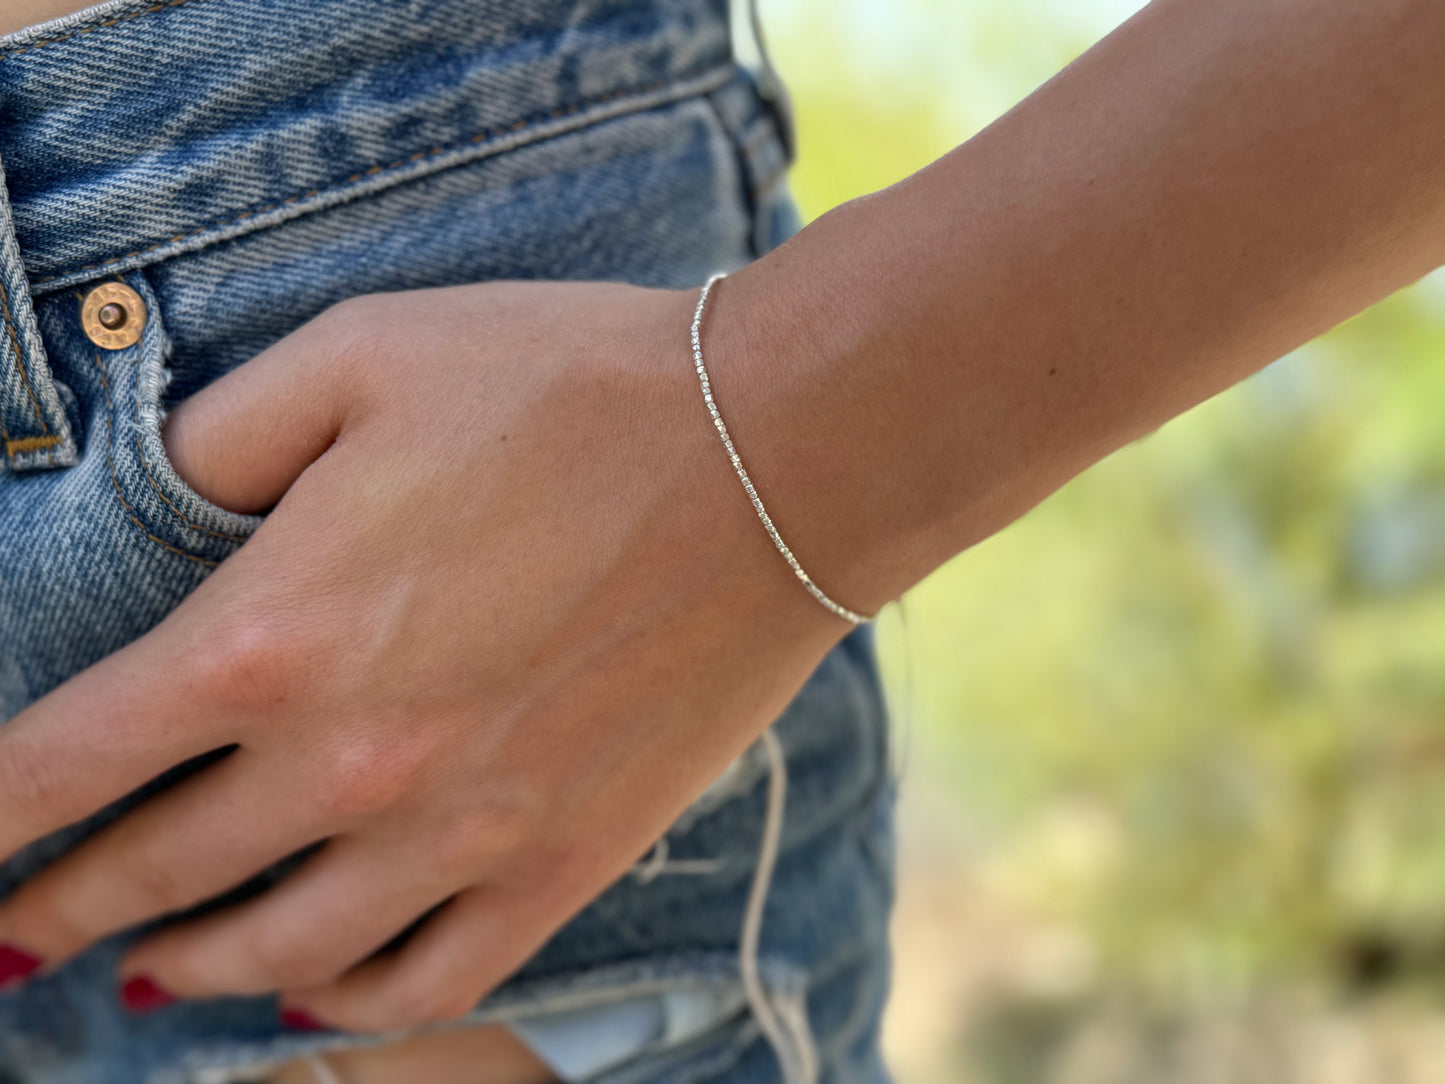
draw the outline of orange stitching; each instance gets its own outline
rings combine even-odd
[[[434,147],[384,165],[372,167],[330,184],[328,191],[335,191],[364,180],[367,176],[396,170],[414,162],[437,156],[508,134],[520,127],[537,125],[622,98],[641,96],[663,88],[698,78],[731,65],[724,65],[709,70],[613,92],[528,118],[511,125],[486,130],[459,142]],[[82,272],[104,269],[157,251],[170,245],[258,217],[305,199],[319,196],[322,190],[312,189],[300,195],[293,195],[177,235],[161,242],[95,263],[80,266],[33,285],[32,290],[43,290],[56,279]],[[174,4],[193,0],[172,0]]]
[[[55,435],[15,439],[9,439],[7,434],[6,443],[6,452],[12,459],[18,455],[55,447],[63,442],[63,438]]]
[[[129,519],[141,532],[148,539],[165,550],[197,563],[210,567],[217,567],[219,562],[188,553],[153,535],[137,517],[123,494],[117,478],[113,456],[107,450],[107,459],[111,481],[117,496],[127,513]],[[107,418],[107,432],[111,435],[109,418]]]
[[[113,452],[114,442],[114,427],[111,417],[114,408],[111,393],[111,385],[106,373],[99,351],[95,351],[94,359],[105,393],[106,407],[105,420],[107,432],[107,445],[106,456],[112,485],[120,502],[125,509],[131,522],[151,541],[167,551],[208,567],[216,567],[220,562],[191,554],[174,546],[153,534],[139,518],[126,498],[118,480]]]
[[[9,432],[4,423],[3,416],[3,410],[0,410],[0,438],[5,441],[7,448],[7,455],[11,458],[13,463],[13,454],[8,451],[10,443],[12,443]]]
[[[17,364],[30,402],[44,433],[50,433],[48,423],[35,396],[10,314],[8,296],[2,283],[0,283],[0,313],[3,317],[11,346],[15,353]]]
[[[0,56],[0,61],[54,44],[92,33],[100,29],[110,27],[170,8],[193,2],[193,0],[166,0],[153,6],[121,17],[104,21],[94,26],[82,28],[60,36],[36,42]]]

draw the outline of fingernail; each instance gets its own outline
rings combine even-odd
[[[35,973],[44,964],[42,959],[8,944],[0,943],[0,986],[25,980]]]
[[[176,998],[148,976],[140,975],[127,980],[123,985],[120,992],[120,998],[124,1006],[132,1012],[142,1013],[154,1011],[174,1003]]]
[[[280,1014],[280,1019],[283,1026],[289,1029],[300,1031],[320,1031],[327,1030],[327,1027],[304,1010],[293,1008],[283,1008]]]

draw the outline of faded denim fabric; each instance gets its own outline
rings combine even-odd
[[[0,440],[0,721],[153,627],[254,531],[259,521],[219,510],[188,489],[168,465],[158,432],[165,410],[341,299],[358,294],[500,279],[607,279],[681,287],[756,257],[795,228],[778,116],[731,54],[725,0],[122,0],[0,40]],[[869,630],[857,631],[830,654],[778,723],[790,785],[781,856],[763,921],[761,974],[794,1047],[815,1051],[825,1084],[886,1081],[876,1044],[888,973],[886,927],[892,896],[892,777]],[[640,992],[707,990],[739,1008],[704,1034],[663,1041],[596,1078],[614,1084],[775,1082],[781,1069],[742,996],[737,941],[764,825],[767,761],[755,747],[671,829],[657,861],[622,879],[561,931],[469,1020],[506,1021],[620,1002]],[[123,936],[98,947],[56,974],[0,997],[0,1084],[204,1084],[254,1078],[292,1055],[362,1042],[353,1036],[286,1033],[271,998],[182,1003],[139,1017],[118,1007],[113,980]],[[94,348],[79,325],[80,298],[104,279],[128,282],[151,313],[140,343],[117,352]],[[1,895],[121,812],[118,807],[39,844],[0,868]]]

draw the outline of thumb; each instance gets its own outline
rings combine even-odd
[[[198,495],[229,511],[253,515],[272,509],[307,467],[321,457],[337,437],[344,414],[341,389],[344,382],[336,379],[335,365],[325,364],[328,349],[304,327],[171,409],[161,435],[174,470]]]

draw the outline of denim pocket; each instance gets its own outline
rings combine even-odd
[[[525,1034],[579,1013],[600,1013],[648,998],[668,1000],[651,1037],[624,1051],[618,1035],[601,1038],[603,1048],[618,1040],[616,1058],[591,1050],[584,1078],[593,1084],[700,1084],[704,1081],[755,1084],[780,1080],[779,1065],[750,1008],[734,954],[701,952],[657,954],[621,963],[568,970],[543,979],[514,980],[494,993],[469,1015],[456,1023],[386,1036],[383,1043],[439,1030],[501,1025]],[[196,1040],[183,1058],[148,1075],[148,1084],[239,1084],[263,1078],[298,1057],[377,1045],[377,1038],[357,1035],[289,1033],[214,1041]],[[785,1044],[813,1052],[815,1040],[807,1023],[805,975],[783,961],[761,960],[760,979],[768,1001],[785,1024]],[[196,1016],[221,1016],[219,1006],[190,1006]]]
[[[170,380],[169,360],[172,348],[158,298],[142,273],[132,273],[123,279],[139,295],[147,308],[147,321],[140,341],[127,349],[111,351],[88,345],[79,347],[87,356],[77,364],[92,367],[100,393],[92,408],[88,447],[94,453],[103,440],[113,493],[124,509],[126,518],[156,546],[178,558],[213,567],[251,537],[262,521],[259,517],[228,512],[197,494],[175,471],[162,441],[165,393]]]

